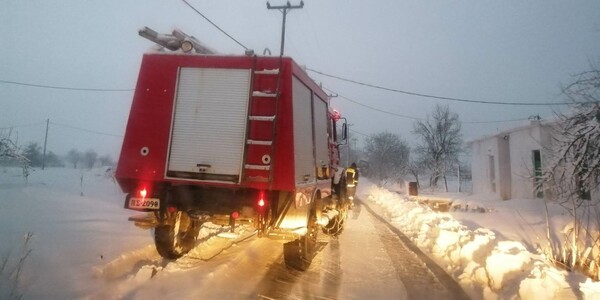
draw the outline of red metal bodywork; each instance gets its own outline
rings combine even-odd
[[[296,77],[316,95],[328,103],[328,97],[291,58],[267,57],[245,56],[187,55],[163,53],[147,53],[143,58],[116,173],[116,177],[123,191],[132,194],[142,183],[153,187],[161,183],[211,186],[236,189],[241,188],[287,191],[293,192],[306,187],[298,186],[294,176],[294,151],[292,97],[292,77]],[[168,178],[166,172],[178,74],[180,67],[215,68],[248,69],[256,70],[279,69],[281,78],[279,104],[274,145],[272,182],[262,182],[247,180],[255,170],[246,170],[239,183],[213,182]],[[266,125],[256,122],[247,129],[247,138],[258,139],[270,139],[272,129]],[[252,146],[245,154],[245,163],[258,164],[262,155],[261,146]],[[258,90],[274,84],[268,80],[277,80],[277,75],[271,78],[263,77],[250,84],[251,89]],[[251,101],[253,111],[261,111],[266,114],[275,113],[272,105],[266,105],[258,101]],[[328,128],[330,139],[328,144],[330,156],[337,156],[333,139],[332,128]],[[320,178],[314,188],[330,189],[330,178]],[[331,163],[338,163],[337,157],[331,157]],[[253,91],[247,91],[250,98]]]

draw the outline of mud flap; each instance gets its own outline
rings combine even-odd
[[[317,243],[317,237],[320,226],[317,224],[316,215],[316,205],[313,204],[308,216],[306,234],[295,240],[284,244],[283,246],[284,250],[284,261],[287,266],[302,271],[307,270],[311,263],[316,253]]]
[[[299,239],[283,244],[284,252],[284,259],[286,266],[302,271],[307,270],[311,263],[314,255],[314,253],[309,253],[310,247],[307,247],[307,237],[305,236]]]

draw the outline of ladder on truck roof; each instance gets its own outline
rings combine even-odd
[[[282,62],[280,57],[279,66],[277,69],[266,69],[261,66],[257,66],[257,58],[255,55],[252,69],[250,97],[248,114],[247,135],[245,151],[244,178],[248,181],[272,183],[273,178],[275,155],[275,146],[274,141],[276,133],[277,118],[279,107],[281,79],[281,72]]]

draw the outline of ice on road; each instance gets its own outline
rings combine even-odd
[[[19,237],[28,232],[34,232],[31,255],[26,263],[19,287],[26,299],[62,298],[111,299],[188,298],[201,299],[366,299],[419,299],[423,297],[445,299],[452,297],[445,286],[414,253],[407,249],[399,238],[359,203],[349,214],[344,232],[339,237],[330,237],[320,233],[318,252],[309,270],[302,272],[287,268],[284,263],[282,244],[268,239],[251,236],[237,242],[213,243],[223,247],[214,252],[219,254],[207,260],[190,255],[175,261],[164,260],[157,253],[153,244],[151,232],[136,228],[126,218],[133,213],[122,208],[124,198],[115,183],[100,170],[85,171],[68,169],[51,169],[35,172],[26,184],[8,168],[2,174],[0,219],[3,226],[0,231],[4,241],[10,241],[12,245],[0,245],[1,254],[18,253]]]

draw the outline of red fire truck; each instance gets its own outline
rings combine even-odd
[[[153,228],[156,248],[164,258],[177,259],[196,246],[199,229],[206,221],[232,228],[241,224],[251,225],[259,237],[266,237],[283,241],[285,264],[303,270],[308,267],[314,254],[318,233],[339,234],[343,228],[348,206],[338,148],[346,139],[346,121],[330,108],[328,95],[289,57],[260,56],[249,53],[242,55],[217,55],[208,50],[192,37],[175,30],[172,35],[161,35],[145,27],[140,34],[163,46],[144,54],[115,177],[126,195],[125,208],[149,213],[143,218],[132,218],[140,227]]]

